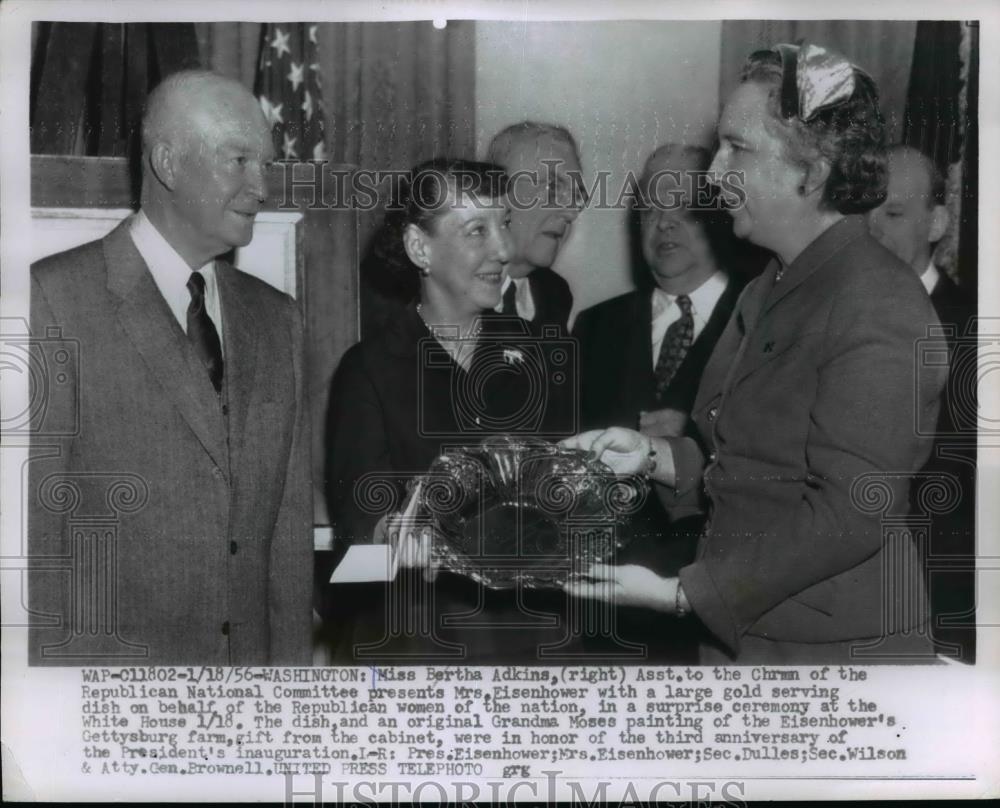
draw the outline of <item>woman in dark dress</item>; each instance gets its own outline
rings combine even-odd
[[[934,315],[916,274],[869,236],[861,215],[885,200],[887,172],[882,119],[873,80],[843,58],[820,47],[783,45],[751,55],[741,83],[726,103],[719,125],[719,149],[711,168],[733,202],[734,234],[772,251],[774,258],[764,273],[747,287],[703,374],[692,415],[698,435],[660,440],[619,428],[583,433],[569,444],[595,452],[623,473],[648,470],[666,502],[704,501],[710,512],[694,562],[666,579],[639,565],[603,566],[568,588],[579,597],[608,599],[702,621],[712,638],[699,649],[702,664],[821,664],[933,660],[926,623],[927,605],[917,553],[905,524],[910,477],[925,461],[932,445],[917,425],[933,422],[944,380],[943,367],[917,367],[916,349]]]
[[[334,378],[328,420],[328,494],[335,541],[339,546],[385,540],[386,516],[402,510],[408,498],[407,485],[449,447],[478,444],[486,436],[512,432],[545,432],[545,406],[532,406],[532,379],[508,361],[516,354],[521,321],[494,314],[511,248],[506,174],[493,164],[441,159],[418,165],[389,210],[373,264],[409,302],[375,337],[364,340],[347,351]],[[522,630],[532,621],[521,614],[509,593],[489,593],[473,582],[448,573],[428,574],[429,537],[424,534],[407,541],[404,563],[425,567],[424,572],[401,572],[398,580],[374,596],[351,628],[346,658],[425,661],[437,659],[484,663],[518,660],[518,647],[534,657],[534,640]]]

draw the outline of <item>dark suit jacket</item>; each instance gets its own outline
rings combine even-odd
[[[603,302],[580,313],[574,325],[573,336],[577,341],[581,368],[581,410],[584,429],[620,426],[635,429],[640,412],[667,406],[690,414],[705,365],[732,312],[744,284],[741,276],[732,276],[703,329],[693,344],[666,391],[662,403],[656,403],[651,339],[652,317],[651,294],[649,290],[636,290]]]
[[[955,644],[961,648],[960,658],[968,663],[975,660],[975,544],[976,476],[975,417],[978,393],[975,374],[968,372],[975,361],[975,338],[969,329],[976,314],[976,301],[943,273],[929,295],[941,324],[946,328],[951,358],[949,380],[940,413],[933,452],[914,485],[914,499],[917,507],[921,506],[920,485],[929,475],[948,474],[959,486],[959,497],[945,513],[934,513],[930,535],[931,573],[930,580],[935,637],[941,644],[941,652],[949,656],[956,656]],[[956,563],[956,556],[965,560]]]
[[[563,277],[550,268],[536,268],[528,276],[535,308],[534,324],[550,324],[560,326],[563,334],[568,333],[568,322],[573,304],[573,297],[568,283]]]
[[[52,390],[40,429],[62,436],[35,435],[30,473],[29,553],[36,567],[29,579],[29,602],[39,624],[30,631],[32,661],[53,664],[308,664],[311,660],[312,512],[301,320],[293,300],[219,260],[216,270],[223,314],[226,381],[221,401],[130,237],[126,221],[105,238],[43,260],[32,268],[32,329],[37,336],[56,326],[79,353],[79,361]],[[109,598],[115,606],[91,612],[82,597]]]
[[[810,244],[777,282],[774,264],[746,289],[704,373],[692,415],[703,443],[689,438],[671,439],[677,475],[677,489],[662,492],[671,502],[706,492],[712,507],[696,561],[680,571],[681,584],[698,617],[738,661],[741,638],[747,634],[793,643],[828,642],[881,636],[885,620],[905,629],[926,614],[926,595],[908,535],[892,530],[883,538],[883,505],[906,514],[910,476],[924,464],[930,450],[929,438],[917,435],[916,420],[933,424],[944,379],[942,368],[922,368],[921,385],[916,384],[915,347],[935,315],[915,273],[869,237],[863,218],[852,215],[837,223]],[[886,584],[887,567],[895,573]]]
[[[965,336],[970,320],[976,315],[976,301],[962,289],[942,271],[938,280],[930,294],[931,301],[941,324],[954,326],[956,338]]]

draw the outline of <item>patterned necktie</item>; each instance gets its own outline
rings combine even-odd
[[[503,295],[502,302],[501,314],[505,315],[516,316],[518,315],[516,304],[517,287],[512,279]]]
[[[662,343],[654,372],[656,396],[657,401],[661,401],[675,374],[682,363],[693,341],[694,324],[690,297],[680,294],[676,299],[676,303],[682,311],[681,317],[672,323],[667,330]]]
[[[193,272],[187,283],[187,288],[192,298],[187,310],[187,335],[200,359],[205,366],[216,392],[221,394],[224,367],[219,334],[205,307],[205,279],[199,272]]]

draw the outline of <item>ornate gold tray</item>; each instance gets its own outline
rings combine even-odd
[[[429,523],[435,528],[434,555],[443,568],[475,580],[489,588],[559,588],[569,575],[585,570],[593,563],[608,562],[623,544],[621,528],[642,505],[647,494],[647,484],[639,477],[617,477],[608,466],[580,450],[564,449],[539,439],[494,437],[474,446],[453,450],[437,458],[421,479],[418,507],[420,521]]]

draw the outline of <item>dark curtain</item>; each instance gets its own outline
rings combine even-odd
[[[33,26],[33,51],[30,88],[31,153],[96,156],[133,156],[138,153],[141,116],[147,94],[164,76],[177,70],[199,66],[200,60],[194,25],[189,23],[87,23],[39,22]]]
[[[978,25],[955,21],[921,21],[917,26],[913,55],[913,66],[907,100],[903,141],[929,155],[947,180],[948,194],[947,202],[951,216],[949,231],[936,250],[935,261],[964,287],[974,291],[977,283],[977,260],[978,128]]]

